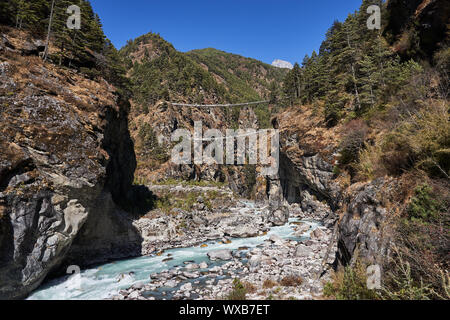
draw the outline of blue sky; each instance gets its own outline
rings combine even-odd
[[[314,50],[318,50],[326,32],[334,20],[344,20],[348,14],[359,8],[362,0],[223,0],[107,0],[91,0],[94,10],[100,15],[106,35],[120,49],[128,39],[133,39],[150,31],[160,33],[162,37],[173,44],[178,51],[185,51],[210,47],[271,63],[275,59],[287,60],[292,63],[302,61],[305,54],[309,54]]]

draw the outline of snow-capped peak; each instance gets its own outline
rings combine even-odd
[[[278,59],[277,59],[272,62],[272,66],[279,67],[277,68],[282,68],[293,69],[293,65],[290,62]]]

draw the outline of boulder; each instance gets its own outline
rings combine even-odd
[[[253,272],[258,268],[262,261],[261,256],[255,255],[256,256],[252,256],[248,262],[250,272]]]
[[[281,207],[271,211],[269,215],[269,219],[268,220],[275,226],[280,226],[284,225],[288,222],[289,218],[289,209],[285,206],[281,206]]]
[[[183,272],[182,274],[185,278],[190,279],[194,279],[199,277],[199,274],[198,273],[190,272]]]
[[[304,223],[302,224],[301,224],[297,227],[296,234],[301,236],[302,235],[309,231],[311,227],[309,227],[311,226],[305,223]]]
[[[232,258],[232,254],[231,250],[223,249],[222,250],[218,250],[209,252],[207,254],[210,260],[214,261],[219,260],[231,260]]]
[[[169,280],[165,282],[164,285],[164,286],[169,288],[173,288],[177,286],[177,281],[175,280]]]
[[[21,49],[22,54],[27,56],[38,55],[39,55],[39,50],[37,46],[34,43],[30,42],[25,42],[22,48]]]
[[[132,287],[133,289],[140,290],[144,288],[145,286],[145,284],[141,282],[140,283],[134,284]]]
[[[131,292],[128,296],[128,299],[137,299],[139,296],[139,292],[135,291]]]
[[[192,290],[192,284],[189,282],[185,284],[180,287],[180,290],[186,292],[188,292]]]
[[[37,48],[39,52],[43,52],[45,49],[46,44],[45,43],[43,40],[37,40],[33,41],[33,43]]]
[[[225,229],[225,234],[231,237],[236,238],[245,238],[254,237],[258,235],[259,231],[255,226],[245,225],[239,225],[241,226],[231,227]]]
[[[295,253],[295,257],[302,258],[308,258],[314,255],[314,253],[312,249],[308,247],[303,245],[299,245],[296,249]]]
[[[270,241],[276,245],[283,245],[285,242],[282,238],[277,235],[272,235],[269,237],[269,241]]]
[[[311,232],[311,238],[314,239],[321,239],[325,237],[326,235],[326,233],[321,229],[320,228],[316,228],[315,230]]]
[[[9,39],[6,35],[2,34],[0,37],[0,45],[3,47],[9,48],[10,49],[15,50],[15,46],[11,43]]]

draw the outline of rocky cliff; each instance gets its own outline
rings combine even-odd
[[[299,204],[298,209],[311,218],[315,218],[332,225],[336,219],[334,213],[340,206],[342,199],[340,186],[334,178],[333,168],[338,150],[337,142],[340,136],[339,128],[329,129],[317,114],[309,108],[296,106],[285,110],[272,119],[273,126],[280,131],[280,160],[278,176],[274,178],[267,178],[266,183],[259,183],[262,187],[259,191],[260,196],[263,200],[265,194],[269,195],[269,203],[278,204]]]
[[[309,107],[296,106],[285,110],[275,117],[272,121],[280,131],[280,146],[281,150],[279,175],[274,179],[268,179],[267,188],[263,193],[268,192],[270,201],[277,200],[281,203],[290,204],[289,208],[306,217],[323,221],[326,226],[336,228],[334,239],[338,244],[338,250],[336,254],[336,264],[345,265],[353,263],[357,257],[371,263],[382,263],[389,254],[390,229],[388,222],[392,212],[389,208],[389,200],[398,182],[394,179],[389,180],[381,179],[366,183],[351,184],[349,178],[335,173],[335,168],[340,151],[339,143],[346,130],[344,125],[328,128],[325,122],[318,112]],[[334,251],[329,254],[334,255]]]
[[[94,82],[71,70],[60,68],[42,61],[37,55],[42,48],[39,43],[23,32],[12,31],[1,35],[0,60],[0,172],[0,298],[14,299],[26,297],[29,292],[38,287],[49,273],[58,269],[66,270],[68,262],[82,266],[93,261],[94,255],[98,261],[139,252],[139,237],[130,226],[127,216],[118,205],[125,205],[132,182],[136,163],[131,139],[127,127],[129,103],[115,94],[115,88],[104,81]]]

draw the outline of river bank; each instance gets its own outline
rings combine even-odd
[[[264,204],[238,198],[226,188],[198,186],[154,186],[152,191],[161,199],[171,199],[158,204],[158,208],[132,223],[139,229],[143,239],[141,257],[112,262],[81,271],[79,275],[67,276],[49,281],[32,294],[28,299],[102,299],[125,300],[184,299],[224,299],[233,288],[233,280],[237,278],[247,285],[247,299],[313,299],[320,296],[324,280],[328,277],[327,273],[319,279],[323,264],[327,267],[333,262],[335,249],[326,257],[332,237],[331,227],[311,218],[311,214],[303,211],[296,205],[289,206],[290,217],[286,224],[275,227],[269,220],[269,210]]]

